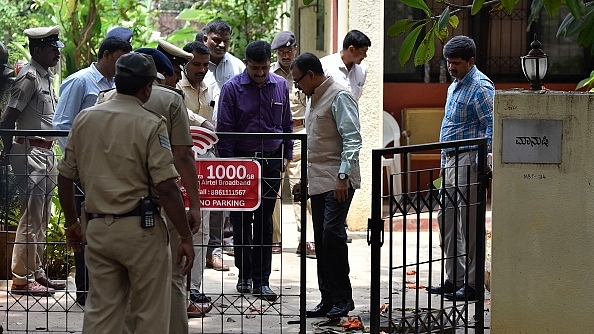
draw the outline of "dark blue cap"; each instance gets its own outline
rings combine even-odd
[[[126,41],[131,42],[132,36],[133,38],[133,33],[130,29],[121,27],[116,27],[107,32],[105,38],[114,37],[116,37]]]
[[[171,62],[166,55],[160,51],[156,49],[150,48],[140,48],[135,50],[135,52],[151,55],[152,56],[156,66],[157,72],[163,73],[167,76],[173,76],[174,74],[173,70],[173,66]]]

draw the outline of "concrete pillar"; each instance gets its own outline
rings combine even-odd
[[[367,220],[370,216],[371,180],[372,176],[371,169],[371,149],[382,148],[383,125],[382,121],[383,113],[383,71],[384,27],[384,0],[358,0],[349,2],[348,8],[349,18],[349,25],[348,30],[355,29],[362,31],[370,38],[372,45],[367,53],[366,63],[368,67],[368,71],[363,93],[359,103],[359,107],[363,145],[360,156],[362,180],[362,188],[357,191],[349,212],[347,222],[350,230],[363,230],[367,228]],[[339,36],[340,46],[346,33]]]
[[[594,165],[592,155],[594,148],[594,93],[550,91],[542,92],[519,91],[498,91],[495,97],[493,156],[494,167],[492,207],[492,292],[491,333],[592,333],[591,308],[594,291],[589,285],[594,274],[594,220]],[[543,155],[535,154],[535,161],[513,162],[541,149],[548,153]],[[542,123],[556,123],[549,120],[561,120],[558,130],[538,126]],[[560,152],[560,159],[555,163],[555,150]],[[525,123],[514,132],[513,127]],[[528,142],[524,135],[533,138]],[[547,134],[546,144],[542,139]],[[526,152],[515,157],[517,152]],[[553,147],[560,144],[559,150]]]

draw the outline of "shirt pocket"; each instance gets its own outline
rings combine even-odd
[[[272,102],[271,100],[271,122],[276,126],[282,126],[284,116],[284,105],[287,101],[283,102],[273,100]]]
[[[472,118],[472,106],[469,99],[463,97],[459,97],[449,103],[448,106],[451,111],[448,113],[450,122],[457,124],[461,124],[465,123]]]
[[[42,91],[38,96],[37,101],[37,105],[36,112],[41,115],[51,115],[55,112],[54,111],[55,102],[52,96],[49,92],[50,91]]]

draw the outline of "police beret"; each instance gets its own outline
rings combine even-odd
[[[158,45],[157,50],[161,51],[173,63],[179,64],[183,66],[184,65],[193,59],[193,54],[189,53],[178,47],[168,42],[163,39],[158,39]]]
[[[174,75],[172,63],[163,53],[156,49],[150,48],[140,48],[135,50],[135,52],[151,55],[155,63],[156,68],[158,73],[165,73],[166,76],[172,76]],[[163,77],[159,79],[164,79]]]
[[[155,63],[152,56],[145,54],[134,52],[122,55],[116,62],[116,76],[132,77],[136,76],[143,77],[157,77],[157,72],[156,68]]]
[[[130,29],[122,27],[116,27],[107,32],[105,38],[114,37],[116,37],[126,41],[131,42],[132,36],[133,38],[133,33]]]
[[[287,47],[294,46],[296,45],[296,41],[294,33],[291,31],[282,31],[276,35],[271,45],[271,50],[275,50],[281,47]]]
[[[58,48],[63,48],[64,44],[59,40],[60,26],[56,26],[52,27],[44,27],[24,29],[24,33],[28,38],[30,43],[39,44],[46,44],[51,45]]]

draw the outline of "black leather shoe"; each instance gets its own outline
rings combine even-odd
[[[212,301],[211,298],[202,293],[201,293],[196,289],[190,289],[190,300],[195,303],[208,303]]]
[[[335,304],[333,308],[325,315],[330,318],[347,316],[349,311],[350,311],[354,310],[355,306],[354,307],[354,302],[351,298],[350,300],[342,302]]]
[[[459,287],[454,286],[454,284],[447,280],[446,280],[444,284],[440,286],[436,286],[428,287],[426,289],[429,293],[434,294],[443,294],[447,293],[452,294],[461,288],[463,285]]]
[[[237,282],[236,288],[239,293],[250,293],[252,289],[252,280],[250,279],[239,279],[238,284]]]
[[[306,311],[306,317],[310,318],[321,317],[325,317],[329,311],[333,308],[333,305],[331,304],[324,303],[324,301],[322,301],[315,307],[312,310]]]
[[[255,287],[253,290],[252,294],[257,297],[263,299],[270,301],[272,301],[276,300],[277,296],[272,289],[268,286],[264,285],[265,286]]]
[[[446,299],[454,301],[454,300],[459,301],[466,301],[464,300],[472,301],[476,300],[475,291],[472,287],[465,285],[464,285],[454,293],[447,293],[443,295]]]

